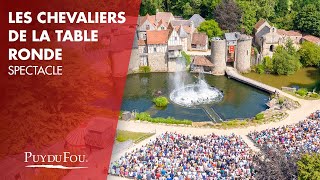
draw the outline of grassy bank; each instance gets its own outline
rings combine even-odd
[[[155,123],[173,124],[179,124],[192,125],[192,121],[190,120],[178,120],[174,118],[170,117],[166,118],[158,117],[154,117],[156,118],[151,117],[149,113],[143,112],[142,113],[138,113],[136,116],[137,121],[138,120],[150,122]]]
[[[316,83],[316,82],[320,80],[320,70],[316,68],[311,67],[305,68],[304,68],[297,71],[295,74],[286,76],[287,75],[282,75],[264,74],[260,74],[253,72],[246,74],[242,74],[247,77],[261,82],[277,88],[285,87],[297,86],[305,88],[307,88],[311,90],[315,87]]]
[[[135,132],[119,130],[118,129],[117,134],[116,140],[119,142],[124,142],[128,140],[131,140],[135,143],[139,142],[152,136],[154,134],[150,133],[147,133]]]

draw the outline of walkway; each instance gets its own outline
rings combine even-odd
[[[207,56],[211,55],[211,50],[210,49],[207,51],[186,51],[186,55],[187,54],[191,56]]]
[[[231,67],[227,67],[226,69],[226,73],[228,77],[236,80],[254,87],[261,90],[271,93],[273,93],[276,91],[282,95],[287,97],[296,101],[298,101],[303,100],[289,94],[282,91],[281,90],[271,86],[265,84],[249,78],[243,76],[237,72],[237,70]]]

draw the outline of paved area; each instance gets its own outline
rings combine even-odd
[[[203,51],[186,51],[186,55],[187,54],[191,56],[197,56],[195,55],[200,56],[206,56],[211,55],[211,50],[206,51],[205,52]]]

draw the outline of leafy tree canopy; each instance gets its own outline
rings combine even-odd
[[[301,62],[300,64],[299,58],[296,54],[291,52],[291,48],[280,46],[278,46],[274,54],[272,59],[273,63],[274,72],[277,74],[282,75],[287,75],[294,74],[301,66]]]
[[[298,168],[298,179],[301,180],[315,180],[320,178],[320,155],[318,154],[306,154],[301,157],[301,159],[297,162]]]
[[[300,12],[297,15],[295,19],[295,27],[303,32],[309,33],[318,36],[320,36],[320,7],[315,5],[316,4],[310,4],[305,6],[304,6]]]
[[[220,4],[215,8],[214,13],[214,19],[218,22],[221,29],[226,30],[231,32],[233,31],[237,31],[239,28],[241,21],[242,12],[235,1],[236,0],[222,0]]]
[[[299,48],[299,53],[301,58],[300,59],[301,63],[305,66],[319,66],[320,68],[320,46],[317,45],[313,43],[309,42],[303,42],[300,49]]]
[[[205,32],[208,36],[209,38],[222,36],[223,35],[223,31],[220,28],[218,24],[215,20],[209,20],[202,22],[198,28],[198,31],[203,32]]]

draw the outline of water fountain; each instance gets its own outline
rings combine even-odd
[[[178,70],[174,75],[174,80],[175,88],[170,94],[170,100],[175,103],[182,106],[189,107],[193,107],[207,104],[211,104],[220,102],[223,98],[223,94],[221,91],[214,87],[209,86],[205,80],[204,78],[203,71],[204,70],[200,71],[197,81],[194,83],[185,85],[182,76],[183,71],[179,71],[179,69],[176,70]],[[183,68],[183,63],[179,63],[178,68]]]

